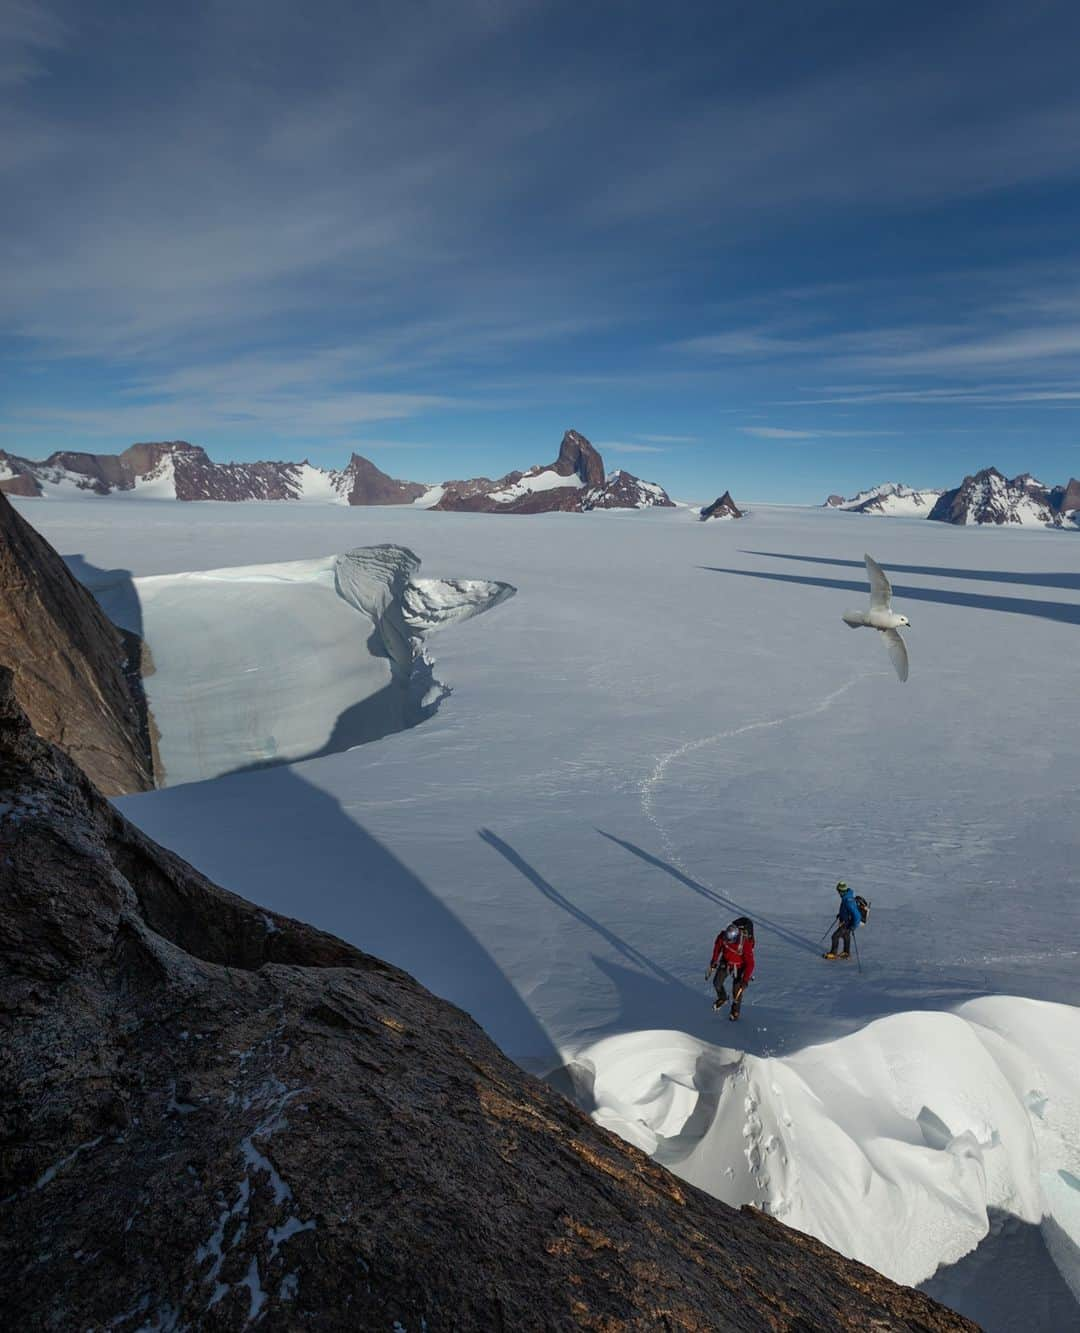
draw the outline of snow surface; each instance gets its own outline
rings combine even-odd
[[[1039,1221],[1046,1252],[1075,1286],[1080,1134],[1076,1068],[1080,885],[1076,808],[1080,755],[1075,665],[1080,618],[1080,548],[1043,528],[965,528],[900,517],[879,532],[874,549],[912,623],[919,668],[902,688],[875,644],[848,634],[839,615],[864,588],[865,527],[836,511],[757,506],[750,522],[694,524],[676,510],[516,517],[494,515],[258,505],[171,508],[105,499],[19,506],[84,576],[159,575],[252,562],[311,560],[366,543],[397,542],[417,550],[433,579],[481,575],[519,588],[498,613],[439,633],[437,671],[454,693],[425,724],[341,754],[123,799],[124,813],[218,881],[272,910],[298,915],[396,963],[477,1017],[512,1057],[575,1090],[584,1103],[723,1197],[753,1197],[842,1250],[912,1282],[977,1245],[1011,1243],[987,1213]],[[704,974],[716,931],[743,909],[757,922],[758,969],[737,1026],[714,1014]],[[871,922],[856,933],[861,966],[820,959],[841,877],[873,901]],[[1062,1327],[1037,1300],[1026,1307],[1025,1330]],[[980,1300],[994,1304],[986,1285],[1013,1271],[1002,1261],[981,1269]],[[872,828],[876,855],[860,855]]]

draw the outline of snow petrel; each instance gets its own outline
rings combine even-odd
[[[870,582],[870,611],[848,611],[843,614],[843,620],[850,628],[871,627],[879,631],[884,637],[891,660],[901,682],[907,681],[909,672],[908,655],[904,640],[898,631],[901,626],[910,627],[910,620],[892,610],[892,589],[889,581],[883,570],[870,555],[866,554],[864,558]]]

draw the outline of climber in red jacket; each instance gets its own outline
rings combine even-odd
[[[739,917],[716,937],[711,962],[706,975],[707,980],[712,977],[716,995],[714,1009],[720,1010],[728,1000],[724,982],[728,976],[732,977],[732,1000],[729,1018],[735,1022],[739,1017],[743,995],[754,971],[754,927],[749,917]]]

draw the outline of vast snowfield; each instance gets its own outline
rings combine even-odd
[[[411,547],[431,580],[477,578],[509,582],[518,593],[479,618],[446,627],[429,645],[437,678],[452,692],[422,724],[344,752],[178,786],[118,803],[140,826],[236,892],[329,929],[396,963],[473,1014],[514,1059],[570,1088],[599,1119],[722,1199],[754,1203],[903,1281],[928,1287],[995,1330],[1075,1328],[1080,1285],[1080,867],[1078,855],[1080,536],[1041,529],[961,529],[911,519],[759,506],[744,520],[700,524],[687,509],[516,517],[314,505],[167,505],[126,498],[19,502],[19,506],[90,584],[111,584],[111,606],[142,617],[164,687],[179,650],[144,578],[327,558],[380,542]],[[337,639],[331,670],[291,601],[275,615],[266,672],[235,673],[220,714],[274,711],[276,662],[288,658],[290,707],[307,700],[325,727],[356,687]],[[705,973],[715,932],[742,911],[756,921],[758,966],[738,1026],[713,1013]],[[876,635],[848,631],[840,613],[867,603],[863,551],[870,550],[893,579],[896,609],[909,616],[910,682],[901,686]],[[820,959],[840,877],[873,901],[870,925],[858,931],[859,965]],[[185,653],[211,662],[234,629],[227,613],[205,617]]]

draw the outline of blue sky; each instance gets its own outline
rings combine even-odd
[[[234,0],[185,4],[0,2],[0,447],[34,458],[60,447],[113,452],[138,439],[189,438],[220,460],[285,457],[338,466],[355,448],[395,475],[424,480],[503,471],[552,458],[565,427],[581,429],[617,465],[662,482],[677,496],[814,501],[884,479],[943,486],[986,464],[1060,481],[1079,473],[1080,343],[1080,8],[1058,3],[534,3],[494,0],[352,3]]]

